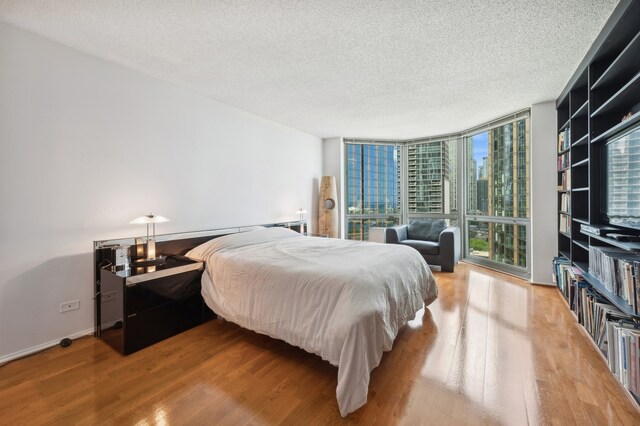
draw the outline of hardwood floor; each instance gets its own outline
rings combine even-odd
[[[556,289],[530,285],[518,279],[461,263],[453,274],[435,273],[440,290],[439,299],[401,330],[392,350],[385,354],[379,367],[372,371],[368,404],[345,418],[340,418],[335,397],[337,368],[306,352],[265,336],[259,335],[217,319],[124,358],[93,336],[75,341],[69,348],[56,347],[39,354],[0,367],[0,424],[138,424],[142,425],[189,424],[321,424],[332,423],[434,425],[494,424],[499,425],[554,424],[640,425],[640,412],[609,372],[605,362],[570,313]]]

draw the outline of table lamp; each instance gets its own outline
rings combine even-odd
[[[150,214],[133,219],[129,224],[146,224],[146,255],[144,259],[139,259],[135,262],[142,264],[156,264],[164,262],[165,257],[161,256],[156,256],[155,241],[155,224],[158,223],[169,222],[168,218],[150,213]],[[150,228],[152,232],[150,236]]]

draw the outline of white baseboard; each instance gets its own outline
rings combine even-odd
[[[0,357],[0,365],[16,359],[22,358],[51,347],[58,345],[64,337],[54,340],[35,346],[10,354]],[[94,328],[90,328],[73,334],[69,336],[64,336],[73,340],[82,337],[89,335],[93,335],[95,330]]]

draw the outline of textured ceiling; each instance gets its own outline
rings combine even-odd
[[[111,0],[0,0],[0,20],[75,48],[197,92],[255,114],[321,137],[413,138],[460,131],[536,103],[557,98],[616,5],[618,0],[488,0],[484,1],[428,0],[296,0],[177,0],[171,1]]]

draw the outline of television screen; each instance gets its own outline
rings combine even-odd
[[[603,209],[606,219],[610,224],[629,228],[640,229],[640,126],[622,135],[612,138],[604,147],[604,175],[604,187],[605,193]]]

